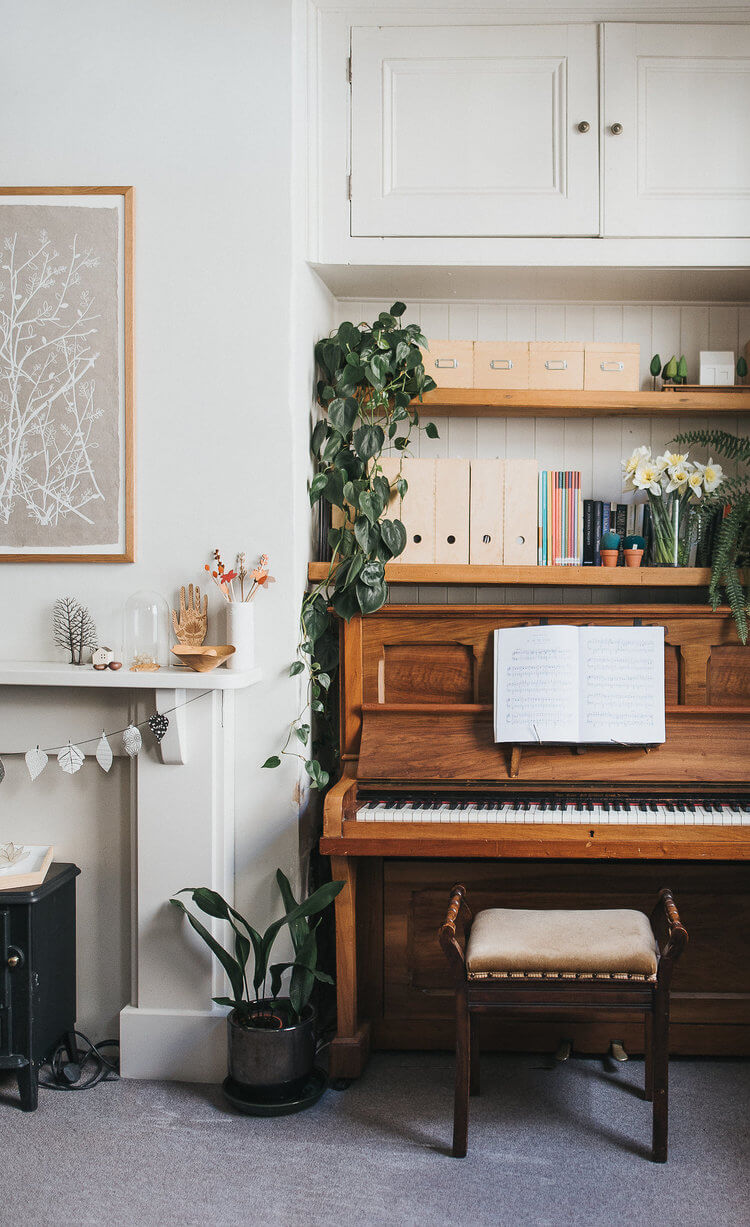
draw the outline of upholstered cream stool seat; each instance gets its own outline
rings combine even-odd
[[[531,910],[498,908],[479,911],[473,921],[466,949],[466,966],[468,979],[507,978],[636,978],[642,980],[656,977],[659,951],[648,917],[642,912],[630,909],[590,910]]]
[[[484,909],[474,917],[467,903],[465,886],[454,886],[446,918],[440,932],[440,943],[450,963],[456,987],[456,1077],[454,1111],[453,1156],[464,1157],[467,1151],[469,1095],[479,1093],[478,1015],[499,1011],[504,1018],[543,1019],[621,1023],[639,1021],[644,1025],[645,1073],[645,1098],[653,1101],[653,1158],[660,1163],[667,1159],[668,1116],[667,1095],[668,1067],[669,995],[673,968],[688,939],[670,891],[663,888],[651,916],[633,909],[565,910]]]

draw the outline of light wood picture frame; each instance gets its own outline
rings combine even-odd
[[[133,330],[133,186],[60,187],[0,187],[0,562],[131,562],[135,561]]]

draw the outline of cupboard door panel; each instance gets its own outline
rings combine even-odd
[[[355,27],[352,31],[352,234],[356,236],[590,235],[598,233],[597,37],[594,25],[528,27]],[[577,125],[584,122],[591,126],[582,134]]]
[[[607,24],[604,29],[604,110],[602,128],[604,187],[604,231],[607,236],[750,236],[750,159],[745,156],[738,135],[746,130],[750,106],[750,26]],[[611,125],[622,125],[622,132],[613,134]]]

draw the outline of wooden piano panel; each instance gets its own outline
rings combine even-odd
[[[740,645],[721,645],[713,648],[708,664],[708,702],[714,706],[731,706],[750,705],[750,650]]]
[[[690,937],[690,945],[675,975],[672,1014],[672,1050],[676,1052],[750,1052],[750,970],[745,935],[750,927],[750,881],[741,867],[725,864],[697,865],[681,862],[636,865],[621,862],[573,863],[447,861],[442,863],[386,861],[383,866],[383,995],[374,1038],[385,1046],[438,1047],[451,1045],[453,996],[445,958],[436,940],[450,888],[457,880],[465,883],[473,910],[491,906],[546,908],[634,907],[649,912],[662,885],[672,887]],[[625,1036],[604,1033],[603,1026],[565,1024],[564,1035],[571,1034],[580,1051],[606,1051],[611,1038],[625,1038],[628,1051],[642,1052],[642,1038],[631,1025]],[[488,1046],[530,1048],[527,1026],[487,1027]],[[552,1023],[536,1028],[538,1047],[552,1051],[564,1033]]]
[[[418,701],[426,703],[464,704],[475,702],[475,658],[471,647],[460,643],[427,644],[417,641],[412,643],[384,645],[382,662],[380,668],[379,701],[387,703],[411,703],[418,695]]]

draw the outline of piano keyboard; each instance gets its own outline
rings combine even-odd
[[[750,826],[750,798],[737,798],[648,801],[644,798],[618,802],[604,799],[528,799],[446,800],[415,797],[411,798],[367,799],[356,812],[356,821],[378,823],[474,823],[611,825],[656,826]]]

